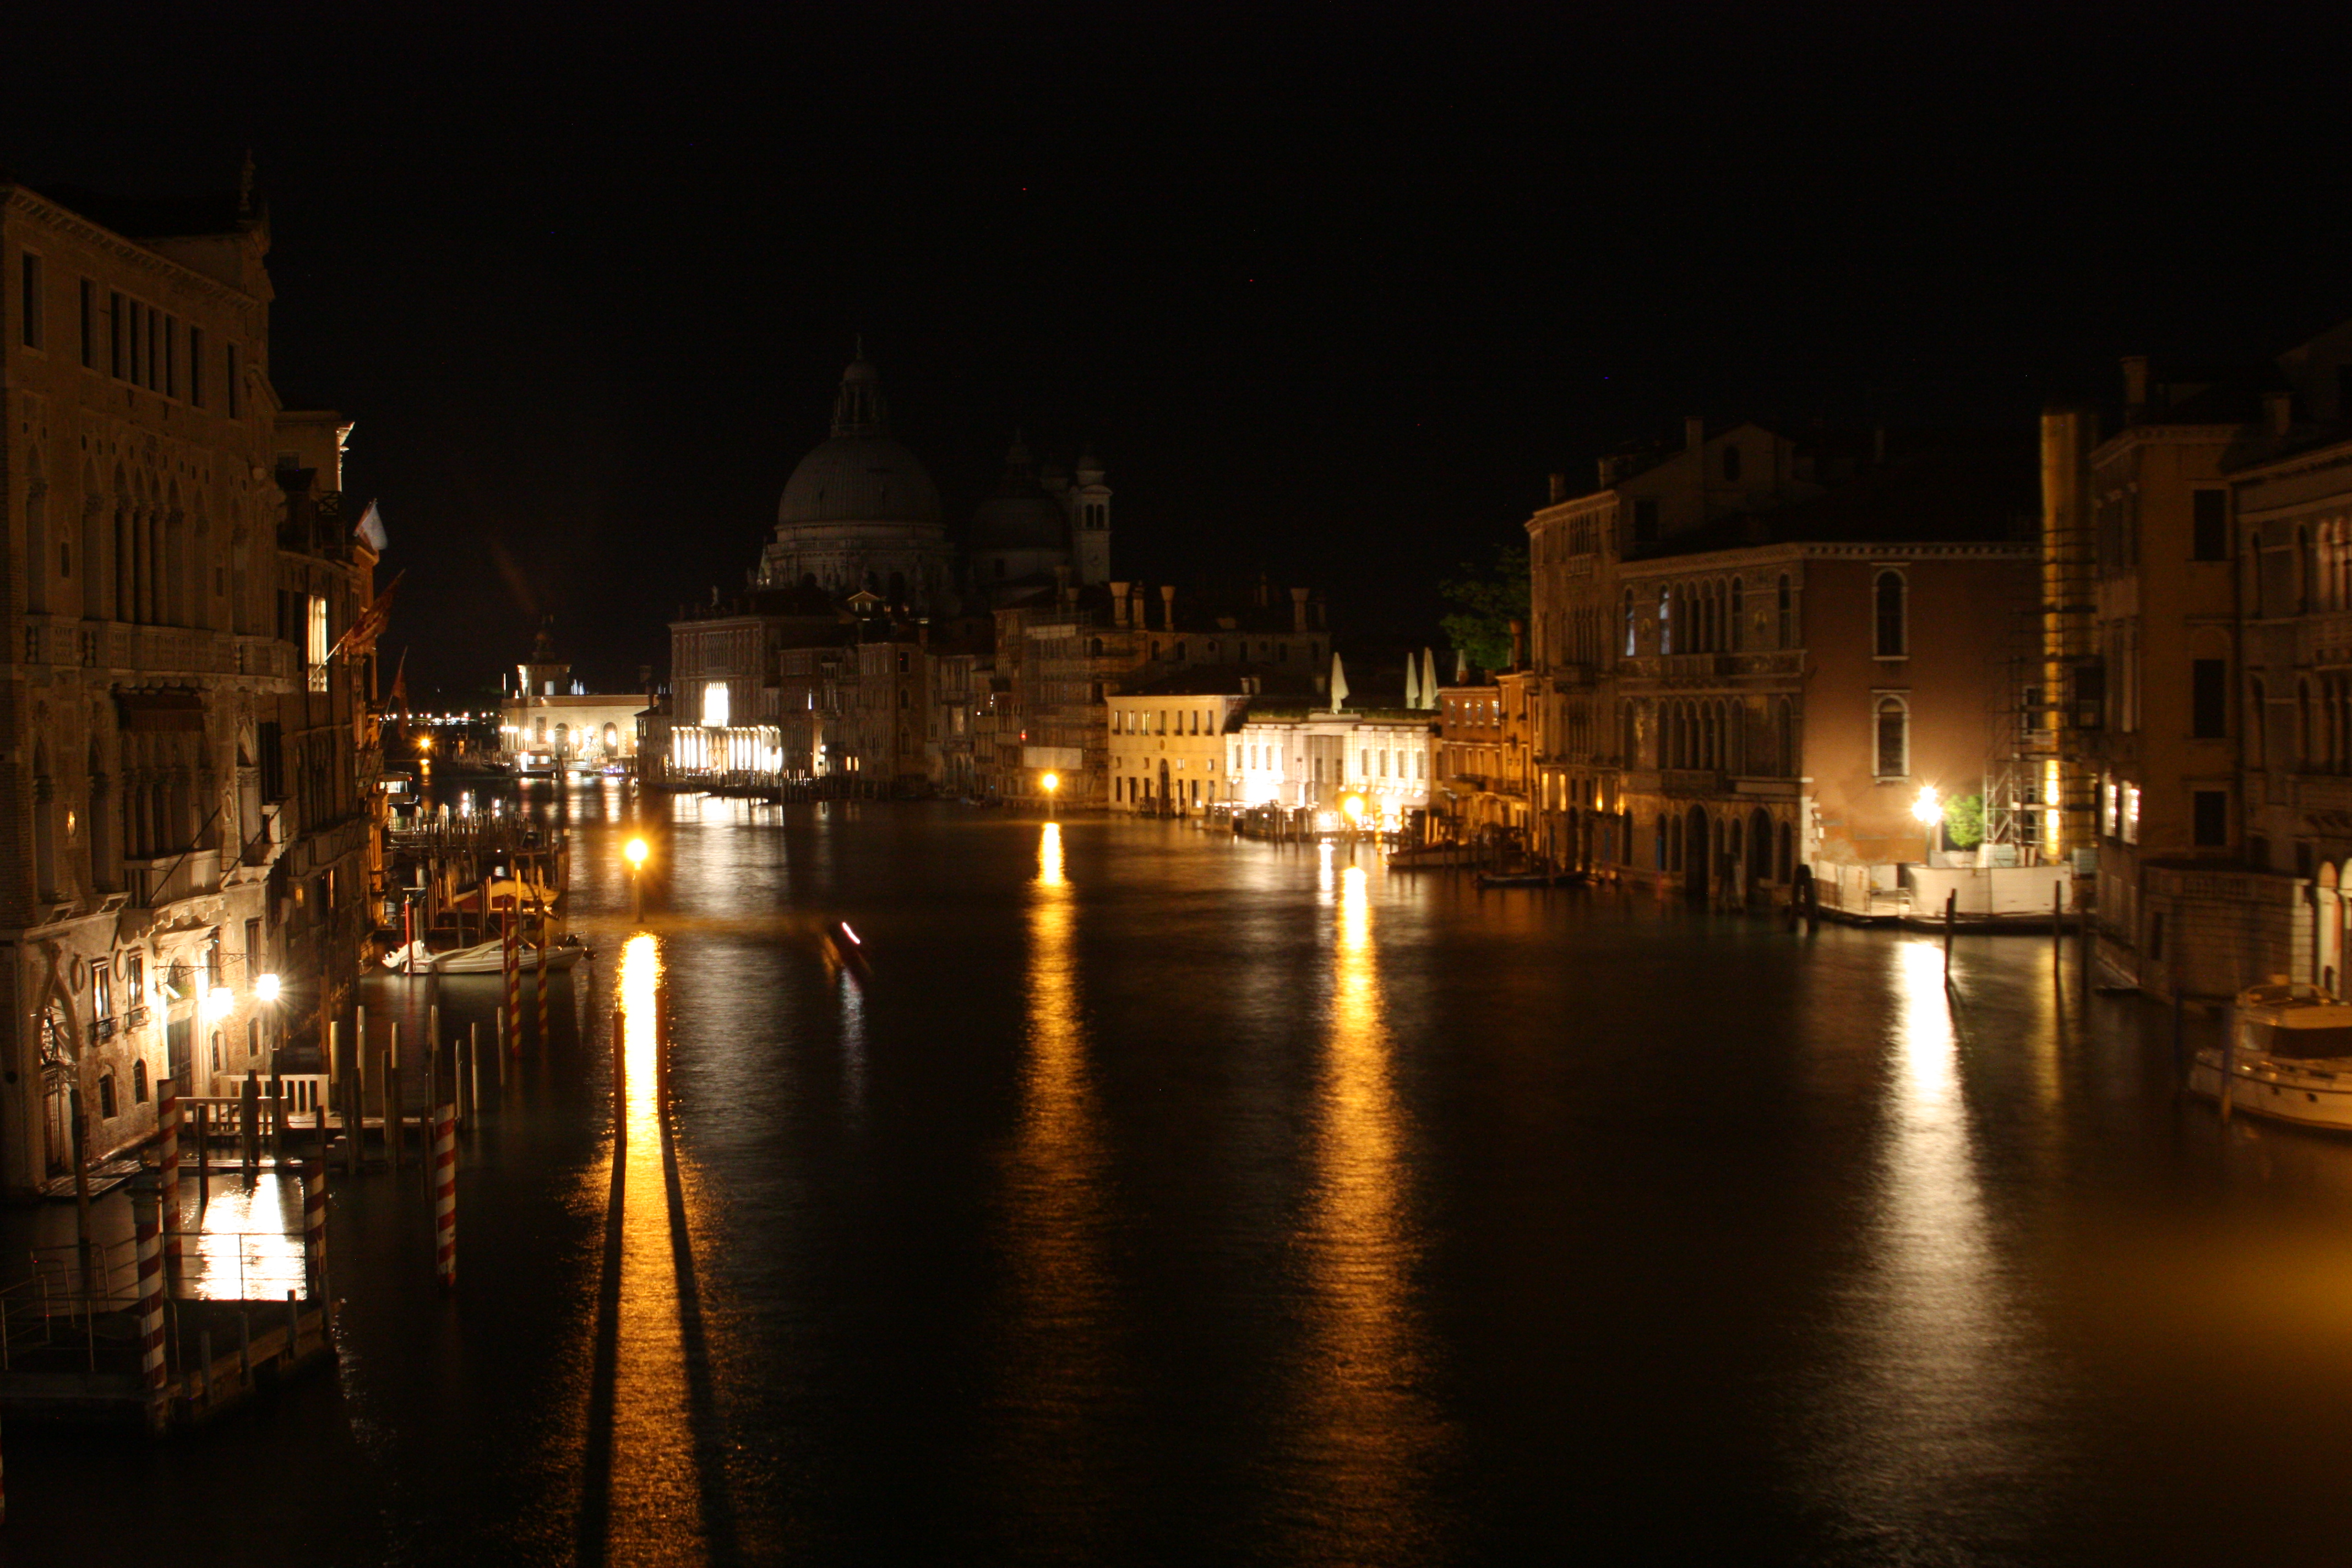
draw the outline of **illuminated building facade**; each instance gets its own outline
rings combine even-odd
[[[0,1035],[0,1183],[19,1192],[71,1172],[79,1104],[84,1153],[97,1159],[151,1132],[161,1078],[198,1092],[273,1062],[278,1044],[315,1019],[321,992],[348,987],[371,918],[375,812],[371,694],[374,548],[341,506],[342,420],[280,410],[268,378],[268,226],[248,198],[172,210],[54,199],[19,186],[0,186],[5,510],[12,585],[0,612],[8,650],[0,777],[0,978],[11,1022]],[[285,1000],[268,1003],[259,978],[284,971]]]
[[[1557,501],[1532,520],[1535,847],[1560,862],[1735,903],[1777,903],[1804,880],[1893,884],[1927,849],[1914,810],[1923,787],[1950,797],[1980,793],[2005,752],[1999,715],[2009,706],[2014,642],[2034,626],[2032,468],[2025,444],[1944,443],[1888,455],[1883,440],[1801,445],[1750,424],[1710,437],[1695,423],[1663,478],[1619,458],[1603,467],[1604,492]],[[1491,742],[1497,762],[1507,750],[1499,688]]]
[[[1362,801],[1364,823],[1391,831],[1402,826],[1407,814],[1429,807],[1437,764],[1436,718],[1431,710],[1407,708],[1318,708],[1277,697],[1254,698],[1228,741],[1226,765],[1240,804],[1339,811],[1350,795]]]

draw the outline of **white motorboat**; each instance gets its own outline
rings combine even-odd
[[[494,940],[466,948],[438,952],[426,951],[420,942],[394,949],[385,959],[386,967],[398,973],[496,974],[503,973],[506,949],[502,942]],[[547,948],[545,962],[549,970],[567,970],[591,952],[577,938],[568,938]],[[536,969],[540,962],[538,949],[527,943],[519,950],[519,962],[526,972]]]
[[[2191,1091],[2219,1100],[2226,1082],[2230,1109],[2310,1126],[2352,1131],[2352,1007],[2315,987],[2278,978],[2240,994],[2225,1045],[2198,1051],[2188,1079]]]

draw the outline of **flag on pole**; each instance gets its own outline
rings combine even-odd
[[[354,534],[380,555],[388,546],[388,536],[383,523],[377,502],[372,500],[354,529]]]
[[[334,644],[328,656],[331,659],[338,654],[369,649],[387,625],[394,596],[404,575],[404,572],[395,577]]]

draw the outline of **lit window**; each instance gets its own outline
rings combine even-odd
[[[326,665],[329,652],[327,600],[322,595],[309,595],[307,606],[306,661],[309,668],[309,689],[322,692],[328,689]]]
[[[704,693],[701,722],[705,728],[726,728],[730,722],[730,696],[727,683],[719,680],[706,681]]]

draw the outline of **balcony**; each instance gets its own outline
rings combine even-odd
[[[123,867],[132,906],[151,910],[178,900],[216,891],[220,881],[220,853],[215,849],[199,849],[179,856],[143,860],[127,860]]]

